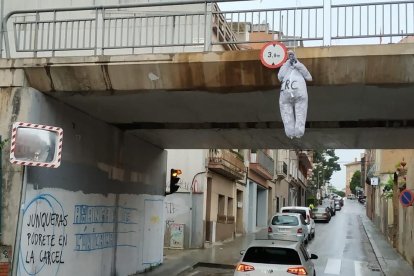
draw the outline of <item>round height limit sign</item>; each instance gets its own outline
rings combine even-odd
[[[267,67],[272,69],[279,68],[287,59],[287,49],[285,45],[283,43],[279,42],[269,42],[262,47],[260,54],[260,58],[263,65]]]

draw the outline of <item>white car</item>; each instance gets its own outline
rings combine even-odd
[[[293,240],[297,240],[306,244],[309,239],[308,228],[304,218],[301,214],[293,213],[278,213],[273,215],[269,222],[268,229],[268,239]]]
[[[296,213],[301,214],[304,218],[307,224],[308,228],[309,238],[311,239],[315,237],[315,223],[313,218],[314,216],[310,208],[309,207],[295,206],[285,206],[287,207],[282,207],[280,212],[283,213]]]
[[[317,259],[318,255],[312,254],[309,256],[308,252],[302,243],[297,241],[273,240],[254,240],[245,251],[241,251],[242,256],[240,261],[237,263],[234,276],[255,276],[266,275],[291,276],[292,274],[301,275],[306,275],[315,276],[315,268],[312,259]]]

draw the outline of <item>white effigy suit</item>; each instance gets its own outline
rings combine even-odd
[[[288,59],[281,67],[278,74],[278,78],[281,83],[281,88],[279,102],[280,110],[286,134],[289,138],[293,139],[294,137],[299,138],[304,135],[308,103],[308,98],[306,81],[312,81],[312,77],[306,67],[296,59],[294,52],[289,50],[288,53]]]

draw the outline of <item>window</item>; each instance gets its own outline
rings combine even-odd
[[[229,197],[227,201],[227,216],[233,216],[233,198]]]
[[[297,213],[302,215],[305,220],[306,218],[306,211],[304,210],[290,209],[286,209],[281,212],[283,213]]]
[[[281,215],[283,216],[274,216],[272,220],[272,225],[282,225],[291,226],[295,226],[299,225],[299,222],[297,218],[298,217],[286,215]]]
[[[218,215],[225,215],[225,196],[223,195],[218,195]]]
[[[293,249],[288,248],[266,247],[262,247],[259,246],[255,247],[251,247],[247,250],[243,259],[244,262],[262,263],[269,264],[297,265],[301,265],[299,254]]]

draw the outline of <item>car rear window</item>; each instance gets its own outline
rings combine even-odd
[[[272,221],[272,225],[282,225],[291,226],[295,226],[299,225],[299,221],[297,218],[297,217],[290,215],[283,215],[281,216],[277,216],[273,217]]]
[[[306,212],[305,210],[293,209],[285,209],[281,212],[284,213],[297,213],[302,215],[305,220],[306,218]]]
[[[293,249],[288,248],[266,247],[250,247],[246,252],[243,258],[243,261],[246,262],[260,263],[269,264],[295,265],[300,265],[301,263],[300,258],[297,251]]]
[[[325,213],[326,211],[326,209],[324,208],[316,208],[312,210],[314,213]]]

